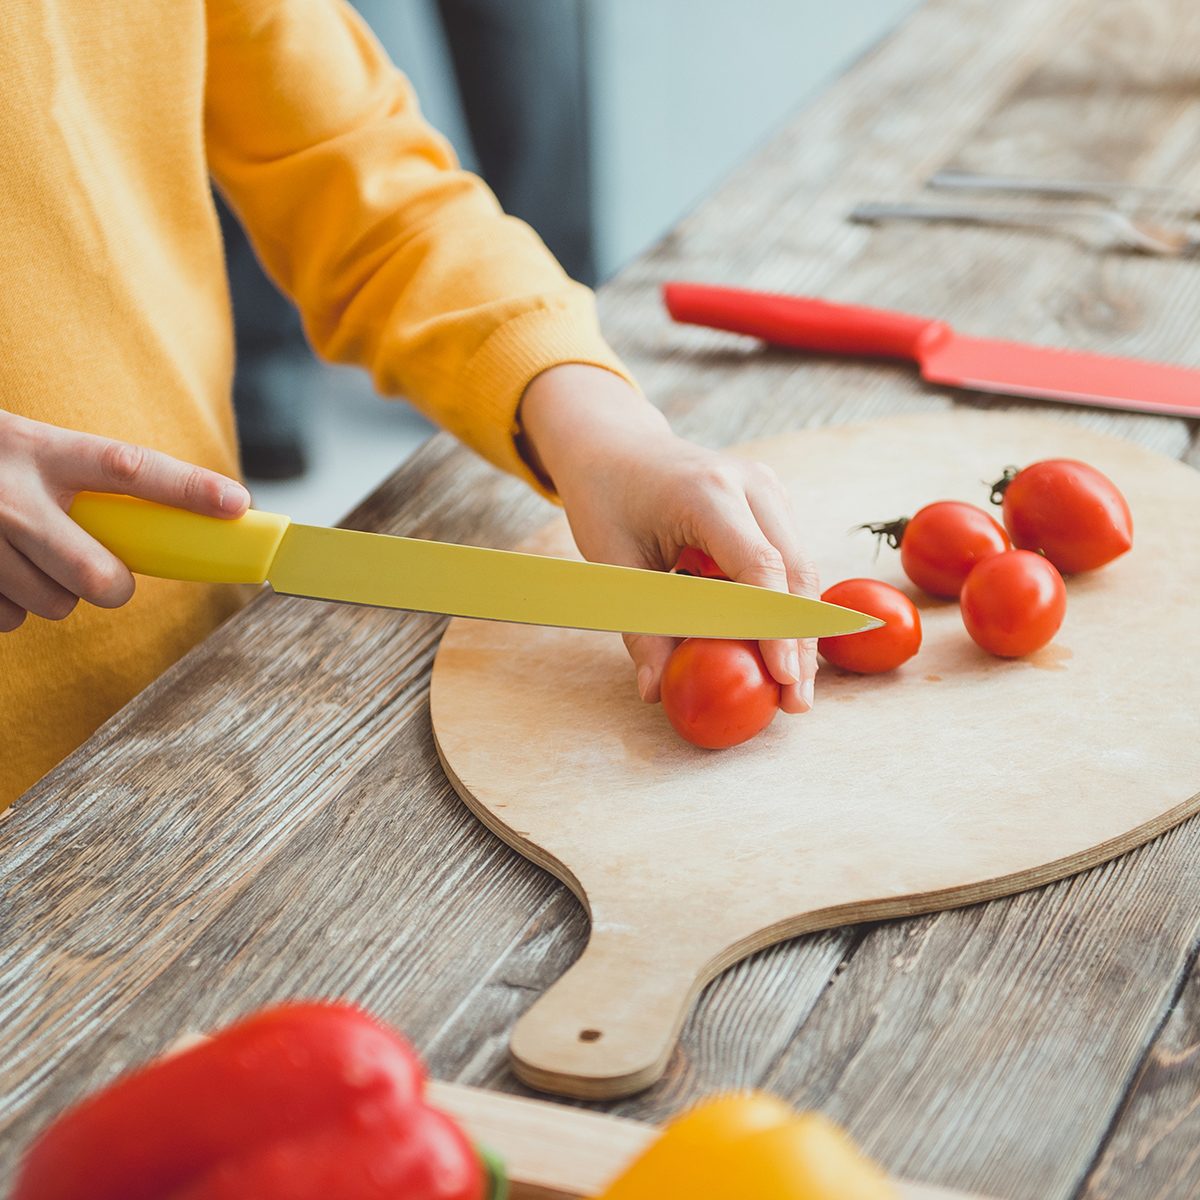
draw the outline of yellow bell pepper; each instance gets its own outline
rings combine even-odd
[[[884,1173],[860,1153],[839,1126],[817,1113],[796,1113],[782,1102],[759,1092],[715,1098],[698,1106],[668,1126],[658,1140],[595,1200],[897,1200],[897,1192]]]

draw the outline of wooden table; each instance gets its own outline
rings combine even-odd
[[[439,769],[430,734],[426,684],[442,621],[262,596],[169,672],[19,803],[0,827],[0,1176],[7,1176],[15,1152],[59,1107],[174,1039],[284,996],[351,996],[410,1033],[439,1077],[517,1092],[504,1052],[512,1021],[582,948],[587,922],[567,890],[494,839],[461,806]],[[682,432],[713,445],[808,425],[985,402],[924,387],[907,368],[801,359],[666,322],[656,297],[659,282],[677,276],[816,294],[940,315],[967,331],[1199,364],[1200,266],[1087,250],[1058,236],[944,227],[854,227],[843,218],[857,200],[908,197],[941,165],[1200,185],[1200,5],[1176,0],[933,0],[780,133],[674,232],[602,291],[609,335]],[[1200,1193],[1200,822],[1193,820],[1135,853],[1073,879],[999,903],[798,939],[743,962],[705,991],[663,1084],[612,1109],[654,1121],[715,1088],[756,1083],[838,1119],[896,1174],[1006,1198],[1186,1198]],[[550,515],[541,502],[443,437],[435,439],[348,518],[358,528],[509,546]],[[1185,421],[1027,404],[1055,418],[1105,428],[1200,466],[1200,442]]]

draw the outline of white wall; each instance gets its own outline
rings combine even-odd
[[[599,264],[603,275],[610,274],[660,236],[808,97],[836,76],[916,6],[917,0],[844,0],[839,4],[816,0],[588,0],[588,38],[594,58],[592,108]]]

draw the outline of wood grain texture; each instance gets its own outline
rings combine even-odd
[[[1099,870],[1008,901],[885,927],[868,939],[824,996],[806,1027],[767,1073],[766,1086],[845,1120],[865,1149],[902,1175],[922,1163],[920,1176],[945,1183],[970,1178],[979,1190],[1004,1197],[1073,1196],[1175,989],[1175,974],[1200,930],[1194,901],[1180,882],[1195,868],[1196,820]],[[922,1120],[903,1123],[890,1113],[922,1113]],[[946,1162],[940,1173],[924,1167],[932,1158]]]
[[[1141,1200],[1189,1200],[1195,1196],[1200,1175],[1200,972],[1197,968],[1197,951],[1192,949],[1192,967],[1159,1036],[1149,1046],[1108,1141],[1082,1191],[1082,1200],[1111,1200],[1136,1195]]]
[[[441,639],[430,690],[434,734],[447,774],[474,813],[509,843],[566,882],[588,907],[592,929],[584,956],[522,1017],[511,1036],[516,1073],[533,1087],[578,1098],[610,1098],[642,1090],[662,1074],[691,1001],[704,983],[733,961],[780,939],[826,927],[972,903],[1032,887],[1097,864],[1162,832],[1200,807],[1200,744],[1191,738],[1200,701],[1200,630],[1190,618],[1191,597],[1200,593],[1200,558],[1177,514],[1200,509],[1200,475],[1170,459],[1063,424],[990,412],[923,415],[781,436],[738,449],[775,469],[798,512],[810,512],[809,551],[826,580],[873,574],[907,591],[921,607],[925,638],[919,655],[894,675],[872,679],[829,668],[820,679],[820,706],[804,721],[779,720],[750,744],[718,755],[686,745],[629,691],[625,656],[614,638],[585,632],[456,619]],[[847,532],[867,518],[913,512],[931,496],[970,498],[1006,464],[1053,457],[1083,458],[1117,481],[1136,515],[1136,544],[1117,565],[1070,581],[1067,622],[1053,644],[1026,660],[1000,661],[980,651],[964,633],[957,605],[930,601],[908,583],[894,554],[880,558],[871,537]],[[567,523],[560,518],[526,546],[539,553],[575,555]],[[1122,613],[1123,638],[1113,639],[1113,612]]]
[[[627,1119],[569,1109],[559,1105],[506,1096],[461,1085],[432,1082],[428,1090],[429,1102],[455,1118],[475,1141],[501,1154],[507,1165],[513,1200],[573,1200],[596,1195],[623,1172],[655,1140],[656,1127]],[[972,1200],[966,1194],[895,1180],[897,1200]]]
[[[504,1061],[510,1021],[581,952],[587,924],[571,896],[466,815],[438,768],[428,725],[427,678],[441,622],[263,597],[190,655],[0,821],[0,1187],[7,1184],[17,1149],[62,1105],[169,1043],[182,1028],[211,1027],[266,1000],[307,994],[355,996],[410,1033],[439,1074],[519,1091]],[[770,142],[658,246],[601,291],[601,311],[612,340],[681,431],[714,446],[802,427],[990,403],[921,385],[907,368],[797,358],[706,331],[671,328],[658,307],[657,283],[683,277],[818,294],[944,316],[966,331],[1195,364],[1200,281],[1195,264],[1088,253],[1073,242],[1011,231],[873,229],[846,224],[844,214],[858,201],[911,195],[938,166],[963,165],[1198,184],[1200,101],[1192,0],[932,0]],[[748,958],[703,991],[661,1083],[610,1110],[656,1122],[722,1084],[768,1082],[790,1099],[823,1107],[896,1173],[1014,1200],[1074,1199],[1102,1150],[1137,1195],[1136,1162],[1120,1148],[1148,1145],[1167,1128],[1155,1103],[1122,1103],[1143,1065],[1165,1056],[1197,932],[1200,823],[1194,820],[1113,864],[1026,895],[971,909],[800,938]],[[511,547],[549,518],[548,507],[439,437],[348,519],[352,526]],[[1195,430],[1182,421],[992,401],[1108,432],[1200,466]],[[1196,1171],[1162,1139],[1179,1195],[1195,1194]],[[1185,1114],[1195,1070],[1185,1061],[1172,1088]]]

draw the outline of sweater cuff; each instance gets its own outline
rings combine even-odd
[[[525,390],[535,377],[555,366],[569,364],[587,365],[609,370],[638,390],[632,375],[603,338],[592,314],[565,307],[543,307],[512,317],[492,332],[465,364],[461,380],[463,408],[472,415],[470,443],[477,452],[498,467],[522,479],[544,497],[555,503],[559,500],[551,488],[535,474],[518,449],[519,427],[516,413]]]

